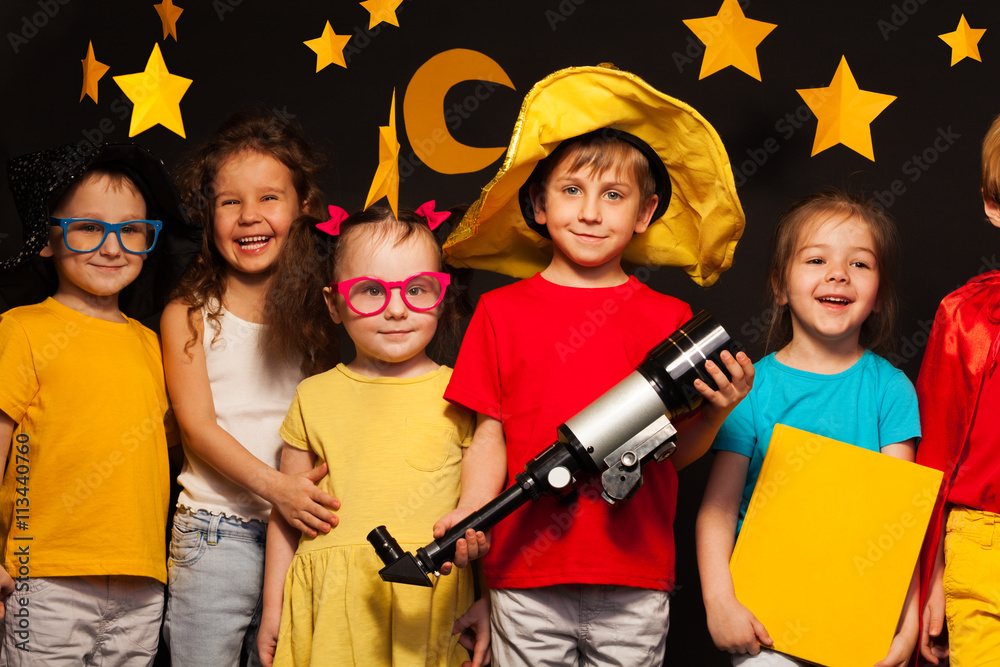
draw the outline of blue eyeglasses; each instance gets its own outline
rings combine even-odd
[[[152,220],[136,220],[119,223],[112,223],[91,219],[50,217],[50,225],[62,227],[64,243],[69,250],[78,253],[86,253],[98,250],[104,243],[109,233],[114,233],[123,252],[134,254],[142,254],[150,252],[155,246],[163,222]]]

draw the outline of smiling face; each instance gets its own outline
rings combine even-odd
[[[304,203],[299,197],[294,186],[291,173],[285,165],[269,155],[255,152],[243,152],[230,158],[221,165],[213,181],[213,239],[215,247],[226,263],[230,271],[246,274],[267,274],[276,261],[285,242],[292,222],[299,214]]]
[[[879,274],[873,237],[868,225],[854,217],[832,215],[807,225],[800,232],[786,276],[785,287],[778,300],[779,305],[788,305],[792,322],[793,340],[796,344],[811,343],[821,349],[846,351],[861,350],[858,341],[861,327],[870,314],[878,309]]]
[[[349,308],[344,297],[328,286],[323,292],[333,321],[344,326],[355,346],[357,356],[347,367],[365,376],[412,377],[437,369],[437,365],[428,358],[425,349],[434,336],[443,305],[425,312],[413,311],[406,306],[398,289],[392,289],[387,307],[376,315],[362,316]],[[415,233],[400,241],[397,226],[375,233],[372,225],[363,225],[352,229],[338,242],[349,243],[337,267],[336,280],[343,281],[363,276],[377,278],[386,282],[400,281],[422,272],[440,271],[440,250],[429,234]]]
[[[573,170],[573,153],[566,153],[549,175],[543,186],[530,188],[536,223],[545,225],[552,239],[554,257],[543,276],[559,284],[581,286],[620,285],[626,278],[620,264],[622,254],[634,234],[645,231],[658,201],[656,194],[644,202],[634,176],[625,169],[611,167],[599,173],[588,164]]]
[[[95,251],[84,253],[71,252],[63,242],[63,232],[60,227],[51,226],[48,244],[40,252],[41,256],[52,258],[60,280],[54,299],[80,312],[108,319],[121,320],[118,310],[118,293],[138,277],[146,256],[123,252],[114,234],[108,234],[103,244]],[[59,218],[87,218],[112,223],[146,219],[146,206],[143,196],[129,180],[104,174],[93,174],[83,178],[66,193],[52,212],[53,216]]]

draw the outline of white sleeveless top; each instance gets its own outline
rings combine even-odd
[[[274,468],[279,465],[282,440],[278,431],[294,396],[296,387],[305,376],[297,364],[280,364],[262,355],[257,344],[265,325],[244,321],[223,308],[220,316],[221,330],[213,343],[215,329],[203,312],[204,329],[203,342],[210,385],[218,424],[261,461]],[[246,519],[268,520],[271,506],[266,500],[229,480],[202,459],[184,442],[185,461],[178,481],[182,488],[177,505],[195,512],[199,510]]]

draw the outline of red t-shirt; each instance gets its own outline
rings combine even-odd
[[[969,445],[965,453],[967,457],[959,462],[953,485],[948,498],[948,502],[994,513],[1000,513],[1000,461],[997,454],[1000,443],[1000,373],[993,367],[986,370],[969,437]]]
[[[449,400],[502,421],[507,447],[508,480],[523,470],[526,462],[557,440],[556,428],[632,372],[652,348],[691,317],[690,307],[677,299],[654,292],[633,277],[626,284],[608,288],[574,288],[552,284],[538,275],[482,295],[463,342],[453,375],[444,397]],[[562,584],[612,584],[662,590],[672,589],[674,576],[673,524],[678,481],[673,466],[666,463],[645,466],[643,485],[631,500],[611,507],[600,498],[600,477],[582,480],[575,502],[566,503],[549,496],[525,505],[493,528],[491,549],[484,562],[489,588],[523,588]]]

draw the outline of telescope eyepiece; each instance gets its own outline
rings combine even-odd
[[[385,526],[381,525],[371,531],[367,536],[368,541],[371,543],[380,559],[386,565],[391,565],[405,555],[405,553],[398,543],[390,534]]]

